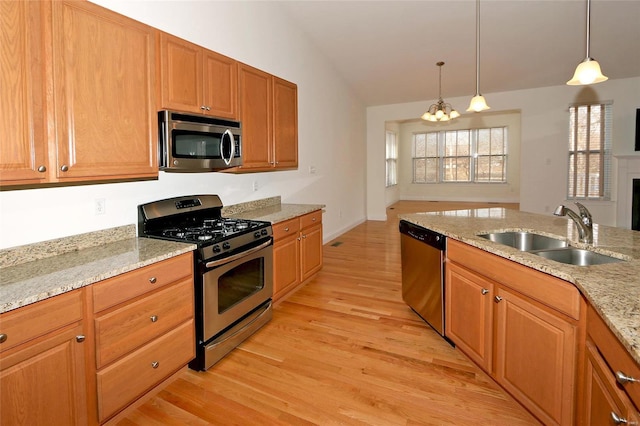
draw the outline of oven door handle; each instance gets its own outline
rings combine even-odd
[[[209,262],[204,265],[208,268],[211,268],[229,263],[248,255],[254,253],[267,247],[273,242],[269,240],[259,245],[246,251],[241,252],[226,258]]]

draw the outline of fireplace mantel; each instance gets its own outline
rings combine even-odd
[[[640,179],[640,155],[622,155],[620,156],[614,156],[618,163],[617,174],[617,205],[616,226],[622,228],[631,229],[633,179]]]

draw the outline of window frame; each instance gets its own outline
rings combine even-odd
[[[508,184],[509,130],[508,125],[477,128],[472,128],[452,130],[445,130],[426,132],[414,132],[412,142],[412,184]],[[490,149],[488,154],[479,152],[480,131],[488,131],[490,137],[489,144],[492,148],[491,135],[494,129],[499,129],[502,133],[502,154],[492,154]],[[493,158],[497,157],[502,158],[501,180],[492,179],[490,168],[488,180],[479,178],[479,158],[489,158],[489,168]],[[468,142],[468,154],[456,155],[451,155],[447,151],[447,135],[454,135],[457,142],[460,134],[467,132]],[[461,164],[458,160],[468,163],[468,180],[453,180],[447,177],[446,168],[454,163]],[[416,137],[423,134],[425,156],[417,156],[417,142]],[[436,156],[429,154],[427,144],[434,144],[431,135],[436,135]],[[424,179],[416,179],[418,165],[421,161],[423,163],[424,173]],[[435,176],[435,180],[429,180],[428,176]],[[456,143],[455,147],[456,153],[460,145]],[[433,153],[433,145],[429,150]],[[431,161],[431,169],[428,168]],[[435,173],[432,172],[435,167]]]

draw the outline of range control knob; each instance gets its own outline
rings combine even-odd
[[[231,244],[230,246],[229,242],[224,242],[222,246],[223,249],[226,250],[230,249],[231,248]]]
[[[268,233],[267,229],[262,229],[261,231],[261,235],[266,236]]]
[[[254,238],[260,238],[261,234],[259,231],[256,231],[254,234]]]
[[[218,253],[222,250],[221,249],[219,245],[214,245],[213,247],[213,251],[214,253]]]

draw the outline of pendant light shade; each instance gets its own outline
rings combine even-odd
[[[587,0],[586,36],[586,57],[576,68],[573,78],[566,83],[568,85],[588,85],[602,82],[607,80],[609,78],[602,74],[600,66],[597,61],[590,57],[590,10],[591,0]]]
[[[442,67],[445,63],[441,61],[436,63],[439,68],[439,99],[436,103],[431,105],[428,109],[421,117],[423,120],[428,121],[434,122],[439,121],[448,121],[452,119],[459,117],[460,115],[449,103],[445,103],[442,98],[441,93],[441,77]]]
[[[480,1],[476,0],[476,94],[472,99],[468,108],[467,111],[472,112],[478,112],[490,109],[486,102],[485,98],[480,94],[480,22]]]

